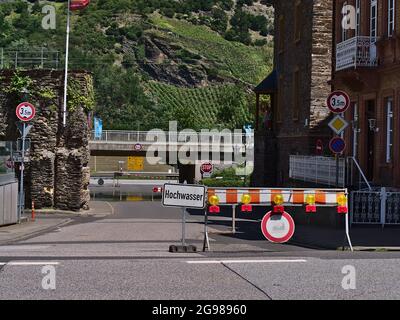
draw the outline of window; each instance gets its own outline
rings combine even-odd
[[[388,35],[389,37],[393,36],[393,35],[395,28],[395,0],[388,0]]]
[[[389,163],[392,161],[393,157],[393,152],[394,130],[394,125],[393,104],[393,98],[388,98],[385,103],[386,107],[386,122],[387,122],[386,126],[387,132],[386,137],[387,135],[386,142],[386,162]]]
[[[377,15],[378,6],[377,8],[377,0],[371,0],[370,13],[370,36],[373,40],[373,42],[376,42],[377,34],[377,24],[378,26],[377,20],[378,16]]]
[[[356,36],[360,36],[361,34],[361,0],[356,0]]]
[[[300,73],[298,68],[297,67],[293,75],[293,120],[297,121],[298,119],[299,121],[300,101]]]
[[[348,38],[348,30],[342,26],[342,41],[346,41]],[[348,5],[347,1],[343,3],[343,7],[344,7]]]
[[[302,21],[301,16],[302,18],[302,13],[301,2],[299,1],[296,2],[295,11],[295,32],[294,30],[295,42],[300,41],[301,37],[301,36],[302,24],[301,26]]]
[[[359,125],[359,118],[358,103],[353,103],[353,108],[352,106],[353,112],[353,156],[356,157],[357,157],[358,151],[358,143]]]

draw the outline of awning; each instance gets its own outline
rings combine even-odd
[[[273,70],[262,82],[253,89],[254,92],[260,94],[272,94],[276,92],[277,90],[277,74],[276,70]]]

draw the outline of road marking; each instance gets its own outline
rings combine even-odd
[[[28,245],[6,245],[4,246],[0,246],[0,251],[19,250],[40,250],[49,248],[51,246],[46,246]]]
[[[203,260],[195,261],[186,261],[186,263],[191,264],[252,264],[273,263],[305,263],[308,261],[303,259],[299,259],[297,260],[207,260],[201,261]]]
[[[111,202],[110,204],[107,200],[105,203],[110,207],[112,211],[111,214],[112,215],[114,215],[114,208],[111,204]]]
[[[3,266],[40,266],[55,265],[59,265],[59,262],[11,262],[5,263],[7,262],[0,262],[0,265]]]

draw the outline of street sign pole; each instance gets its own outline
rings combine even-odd
[[[340,161],[339,154],[334,155],[336,156],[336,187],[340,186],[339,185],[339,169]]]
[[[186,229],[186,208],[182,208],[182,246],[186,246],[186,241],[185,237]]]
[[[20,193],[19,206],[18,223],[19,221],[20,223],[24,208],[24,169],[25,161],[24,157],[25,153],[25,143],[26,129],[26,125],[24,121],[22,131],[22,142],[21,159],[20,180]]]

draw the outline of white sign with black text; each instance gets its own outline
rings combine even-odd
[[[163,190],[163,206],[170,207],[194,208],[203,209],[206,203],[206,187],[197,185],[177,184],[165,184]]]

